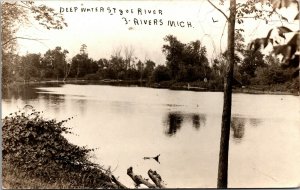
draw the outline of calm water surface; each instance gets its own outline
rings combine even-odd
[[[65,135],[70,141],[81,146],[86,145],[90,148],[97,148],[93,160],[107,168],[110,166],[115,175],[120,177],[119,180],[128,186],[134,187],[133,182],[126,173],[127,168],[132,166],[135,173],[140,174],[147,178],[147,172],[150,168],[158,171],[169,187],[216,187],[221,119],[223,99],[223,93],[212,92],[173,91],[165,89],[157,89],[137,87],[123,87],[99,85],[79,85],[69,84],[59,85],[52,85],[28,86],[4,92],[2,102],[2,118],[27,104],[33,105],[37,110],[44,111],[44,117],[62,119],[75,116],[67,125],[73,128],[73,132],[78,135]],[[298,96],[278,95],[263,95],[233,94],[232,124],[231,128],[229,162],[229,187],[294,187],[300,185],[300,100]],[[160,154],[160,164],[153,160],[144,160],[143,157],[151,157]]]

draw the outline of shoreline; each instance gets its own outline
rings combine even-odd
[[[236,89],[233,89],[233,93],[237,93],[252,94],[263,95],[261,94],[274,95],[288,95],[299,96],[299,93],[297,92],[278,91],[263,90],[259,90],[248,88],[240,88]]]
[[[16,82],[8,84],[4,86],[2,84],[2,89],[9,88],[14,86],[23,85],[48,84],[90,84],[106,85],[119,86],[124,86],[133,87],[131,86],[139,87],[143,87],[161,89],[165,89],[181,91],[207,92],[224,92],[220,89],[208,89],[208,88],[184,85],[181,83],[178,84],[174,83],[169,83],[164,85],[161,83],[150,83],[150,84],[145,81],[133,80],[132,81],[126,80],[112,80],[108,79],[100,80],[73,79],[69,79],[65,81],[61,80],[55,80],[49,79],[51,80],[36,81]],[[288,91],[282,91],[263,88],[257,88],[252,86],[246,87],[238,87],[234,86],[232,89],[232,93],[256,94],[283,95],[291,95],[298,96],[300,95],[299,91],[294,90]],[[189,83],[184,83],[185,85]]]

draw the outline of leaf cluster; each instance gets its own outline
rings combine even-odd
[[[286,39],[285,33],[294,33],[293,37],[286,43],[281,45],[276,40],[271,37],[271,33],[274,32],[274,28],[270,30],[265,38],[258,38],[252,41],[250,45],[250,49],[256,51],[263,47],[264,48],[270,43],[272,44],[274,48],[273,52],[276,56],[277,55],[281,54],[283,57],[281,61],[286,67],[289,67],[294,68],[299,66],[299,54],[297,54],[297,51],[299,51],[300,45],[299,41],[300,37],[300,32],[299,30],[294,32],[290,29],[284,26],[280,26],[275,29],[277,33],[281,38]],[[278,9],[291,7],[289,6],[293,5],[297,5],[297,9],[299,12],[299,1],[295,0],[259,0],[259,2],[264,3],[266,3],[272,6],[273,10],[271,13],[275,12]],[[299,13],[295,16],[294,20],[299,20]]]
[[[265,13],[266,11],[262,9],[258,9],[256,8],[258,0],[248,0],[250,1],[246,1],[246,3],[237,3],[237,9],[236,11],[237,21],[240,25],[241,24],[244,22],[243,18],[247,18],[246,15],[253,15],[253,18],[256,19],[266,19],[272,15],[272,12],[269,12],[266,16]]]

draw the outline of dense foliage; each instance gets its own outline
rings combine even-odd
[[[163,51],[166,55],[166,64],[170,72],[172,78],[178,81],[191,82],[197,80],[202,80],[209,75],[209,64],[208,60],[206,56],[206,49],[204,45],[203,47],[199,40],[185,44],[181,43],[177,38],[171,35],[168,35],[163,39],[169,44],[163,45]]]
[[[9,115],[2,120],[3,124],[2,131],[3,129],[3,162],[12,165],[20,171],[25,172],[29,176],[35,177],[49,183],[54,183],[58,181],[64,181],[74,187],[88,187],[92,188],[99,187],[111,187],[111,183],[110,179],[104,170],[98,165],[93,163],[89,160],[92,149],[71,144],[67,140],[63,135],[63,133],[72,133],[64,125],[70,118],[62,121],[48,120],[43,118],[40,112],[34,111],[27,113],[27,111],[19,111]],[[6,174],[4,169],[3,174],[4,176]]]
[[[168,35],[163,39],[165,43],[161,49],[166,56],[166,61],[161,66],[148,59],[140,60],[134,56],[134,49],[130,47],[119,48],[114,51],[109,59],[103,58],[96,60],[90,58],[87,52],[87,46],[83,43],[78,54],[67,60],[68,51],[59,46],[43,54],[29,54],[22,56],[15,54],[16,44],[16,39],[27,39],[21,36],[15,36],[20,24],[28,24],[30,14],[37,22],[49,29],[60,29],[68,25],[64,21],[63,15],[42,4],[37,5],[33,2],[2,2],[2,39],[3,43],[2,54],[2,81],[4,86],[17,82],[49,80],[67,80],[68,78],[75,79],[98,80],[106,79],[113,80],[140,81],[152,86],[156,83],[172,85],[184,84],[189,83],[198,86],[208,88],[208,90],[222,90],[226,65],[226,51],[210,62],[207,57],[206,47],[198,40],[187,43],[182,42],[172,35]],[[296,89],[297,80],[295,80],[290,76],[297,76],[296,69],[283,69],[280,64],[272,62],[268,62],[267,58],[256,49],[262,45],[266,46],[267,42],[272,42],[275,40],[270,37],[270,31],[266,38],[258,39],[251,43],[250,47],[255,47],[250,50],[246,49],[242,33],[242,28],[236,31],[234,46],[235,46],[235,59],[236,65],[234,71],[234,77],[237,84],[245,86],[262,85],[285,85],[288,90]],[[245,4],[240,4],[237,13],[239,23],[244,21],[241,19],[244,14],[253,14],[258,18],[266,18],[271,15],[263,15],[262,10],[255,8],[255,1],[250,1]],[[300,37],[297,32],[295,36],[286,44],[292,47],[289,54],[283,53],[286,60],[294,67],[299,66],[299,55],[294,56],[297,45],[296,41]],[[284,37],[285,33],[292,32],[287,28],[282,26],[278,28],[279,30],[279,36]],[[275,51],[276,55],[286,51],[287,46],[276,46]],[[273,1],[270,3],[276,7],[284,6]]]
[[[52,50],[48,50],[44,55],[38,54],[29,54],[21,56],[10,54],[14,61],[9,64],[3,64],[3,83],[8,84],[13,82],[36,81],[51,79],[60,80],[74,79],[97,80],[109,79],[110,80],[140,81],[151,85],[158,83],[169,84],[164,87],[170,87],[170,85],[179,85],[189,83],[192,85],[206,88],[209,90],[215,90],[222,91],[226,65],[226,51],[218,57],[209,62],[206,56],[206,48],[198,41],[194,41],[185,44],[179,41],[176,37],[170,35],[165,37],[166,43],[162,49],[166,56],[166,65],[159,65],[148,59],[144,61],[131,59],[129,65],[127,56],[122,56],[121,52],[113,54],[110,59],[102,58],[97,61],[90,58],[86,50],[87,47],[83,44],[79,53],[69,60],[67,60],[68,51],[58,47]],[[270,55],[264,55],[259,51],[246,49],[243,36],[237,30],[235,45],[235,59],[236,63],[234,71],[234,76],[235,84],[246,86],[260,86],[266,90],[270,85],[281,85],[283,91],[296,91],[297,87],[295,78],[297,74],[294,69],[284,67],[279,60]]]

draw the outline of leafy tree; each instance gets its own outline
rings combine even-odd
[[[27,54],[27,55],[22,57],[21,59],[21,63],[20,68],[22,68],[22,73],[20,73],[20,77],[21,76],[25,79],[23,80],[28,80],[32,77],[40,78],[41,74],[40,72],[41,70],[41,55],[39,54]]]
[[[77,78],[82,77],[86,74],[87,74],[86,70],[86,66],[87,66],[89,60],[88,59],[88,55],[86,54],[77,54],[72,58],[70,75]]]
[[[85,77],[83,76],[90,74],[96,74],[99,68],[99,64],[103,69],[104,65],[102,63],[102,66],[100,61],[100,63],[88,57],[87,48],[88,47],[84,44],[82,44],[80,48],[80,53],[74,56],[71,61],[70,76],[78,78],[81,77]],[[89,77],[94,78],[96,77],[89,75]]]
[[[125,79],[126,75],[126,64],[122,56],[118,56],[114,55],[116,56],[112,56],[110,60],[110,67],[111,65],[110,69],[115,73],[116,77],[115,79]]]
[[[163,53],[165,53],[167,62],[166,61],[167,66],[170,70],[172,79],[173,77],[173,79],[177,77],[177,73],[179,72],[180,68],[179,69],[180,62],[182,62],[183,53],[184,49],[184,44],[180,42],[177,38],[171,35],[169,35],[165,37],[164,40],[170,44],[168,45],[163,45]]]
[[[10,67],[16,64],[15,62],[16,60],[12,54],[16,51],[16,39],[33,40],[40,40],[35,38],[29,38],[21,36],[16,36],[16,34],[21,25],[30,24],[29,19],[31,15],[41,25],[49,29],[61,29],[67,25],[64,20],[62,14],[55,12],[53,8],[50,8],[44,5],[37,5],[32,1],[17,1],[13,2],[5,1],[1,1],[1,29],[2,51],[2,57],[3,55],[2,64],[3,69],[2,74],[2,81],[4,85],[12,79],[6,78],[11,76],[15,69]]]
[[[210,72],[210,69],[207,57],[206,56],[206,47],[202,46],[199,40],[196,41],[192,42],[191,42],[185,45],[183,61],[184,65],[183,66],[183,72],[185,69],[186,73],[186,76],[182,78],[184,79],[181,81],[184,81],[191,82],[199,79],[202,80],[205,78],[207,78]]]
[[[272,56],[266,56],[266,65],[263,67],[258,67],[255,73],[256,77],[252,79],[251,80],[251,84],[264,85],[270,85],[275,84],[284,83],[288,81],[291,81],[293,77],[292,72],[293,74],[293,70],[289,68],[287,69],[282,67],[281,63],[280,63],[279,59]]]
[[[191,82],[199,79],[202,80],[207,77],[209,72],[209,67],[208,60],[206,56],[206,47],[202,46],[199,40],[185,44],[184,44],[177,40],[178,39],[170,34],[163,39],[170,44],[163,45],[163,51],[166,55],[166,64],[170,71],[172,79],[179,81]]]
[[[265,63],[263,54],[259,51],[246,50],[244,56],[245,56],[239,68],[239,72],[241,73],[243,77],[242,82],[244,84],[249,84],[248,78],[253,77],[255,77],[255,74],[258,67],[266,67],[266,63]]]
[[[104,75],[106,75],[106,72],[109,67],[109,61],[107,59],[103,58],[102,58],[98,60],[97,63],[98,67],[98,71],[97,72],[101,79],[102,78],[110,78]]]
[[[108,67],[109,65],[109,61],[107,59],[103,58],[102,58],[98,60],[97,63],[99,70],[99,71],[104,69]]]
[[[53,50],[48,50],[44,55],[42,61],[44,68],[48,69],[48,73],[50,71],[48,74],[48,78],[50,74],[51,77],[61,78],[64,78],[65,74],[65,69],[66,71],[67,67],[66,57],[69,52],[66,50],[62,50],[62,48],[58,46]]]
[[[204,46],[202,47],[201,43],[198,39],[197,41],[191,42],[189,44],[185,45],[184,54],[184,61],[187,65],[198,66],[202,66],[202,64],[208,64],[208,60],[206,56],[206,52],[207,52],[205,47]]]

